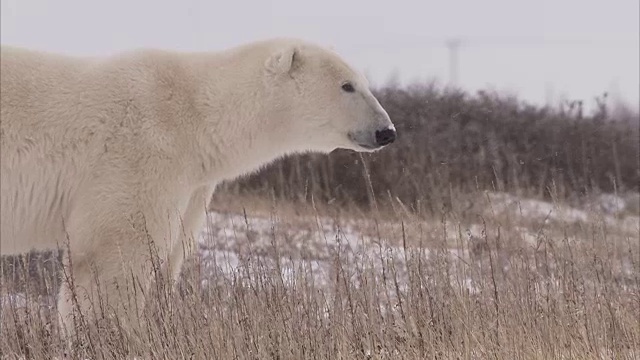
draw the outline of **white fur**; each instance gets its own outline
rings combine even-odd
[[[375,131],[393,127],[388,116],[367,88],[367,81],[333,52],[302,41],[280,39],[255,43],[216,53],[179,53],[155,50],[139,50],[104,59],[75,58],[15,48],[2,47],[1,76],[1,213],[1,254],[15,254],[31,250],[69,246],[76,287],[90,294],[97,278],[109,296],[116,293],[114,281],[122,285],[132,274],[149,283],[152,278],[148,265],[148,239],[153,240],[161,259],[170,259],[164,266],[176,276],[183,259],[183,244],[195,238],[203,225],[206,205],[217,183],[250,172],[283,155],[305,151],[328,152],[340,147],[366,152],[364,147],[375,146]],[[71,326],[69,289],[64,287],[59,300],[59,310],[66,324]],[[349,94],[340,88],[348,80],[357,91]],[[85,312],[89,305],[82,292],[78,300]]]

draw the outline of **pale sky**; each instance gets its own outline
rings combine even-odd
[[[309,2],[294,0],[267,1],[145,0],[119,0],[99,1],[77,0],[1,0],[1,43],[74,54],[107,54],[138,47],[154,47],[178,50],[218,50],[255,40],[278,36],[298,37],[332,47],[368,76],[375,85],[383,84],[396,73],[401,84],[436,79],[445,85],[449,80],[449,53],[446,46],[447,39],[460,38],[463,42],[459,52],[458,85],[470,91],[486,88],[505,91],[529,102],[540,104],[565,98],[589,101],[606,90],[637,109],[639,105],[640,71],[639,0],[529,0],[369,1],[325,0]]]

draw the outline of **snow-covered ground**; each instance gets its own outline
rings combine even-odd
[[[610,194],[601,194],[587,203],[581,208],[572,207],[566,204],[556,204],[535,199],[522,198],[506,193],[486,193],[490,203],[488,210],[499,214],[510,213],[525,218],[540,220],[547,222],[554,221],[561,223],[583,223],[603,221],[608,225],[618,227],[622,230],[638,232],[640,220],[637,214],[630,214],[625,211],[637,209],[639,199],[633,195],[626,200],[622,197]]]
[[[294,281],[294,275],[303,272],[307,275],[311,275],[317,285],[327,284],[333,273],[332,262],[339,258],[341,263],[350,264],[357,263],[357,259],[368,256],[376,256],[376,248],[372,245],[374,241],[370,237],[359,232],[352,223],[339,224],[329,219],[300,218],[293,222],[281,219],[270,219],[258,217],[246,217],[235,214],[210,213],[199,243],[199,253],[204,267],[209,269],[209,274],[211,279],[218,275],[235,275],[243,260],[261,263],[268,269],[280,269],[282,279],[287,283]],[[393,247],[386,247],[389,254],[401,254],[404,250]],[[205,284],[210,280],[205,277]]]
[[[264,265],[260,270],[269,269],[279,272],[285,284],[295,281],[295,275],[311,276],[316,285],[328,284],[335,277],[338,270],[348,274],[362,268],[373,270],[377,277],[383,277],[383,267],[393,263],[394,275],[402,287],[407,281],[407,259],[416,254],[426,259],[439,259],[443,261],[470,263],[483,260],[483,246],[488,247],[486,239],[500,230],[503,237],[508,237],[523,247],[538,250],[544,242],[567,226],[600,224],[612,231],[612,235],[638,239],[640,228],[640,218],[635,214],[624,213],[628,206],[622,198],[611,195],[603,196],[583,208],[518,197],[504,193],[486,193],[487,204],[482,214],[494,219],[509,216],[511,226],[506,229],[479,223],[450,224],[446,232],[439,221],[416,221],[404,224],[405,237],[418,237],[428,233],[425,247],[417,249],[415,238],[405,251],[402,240],[403,234],[402,223],[396,222],[305,217],[287,218],[268,218],[236,214],[210,213],[199,243],[199,252],[205,272],[203,285],[219,277],[247,275],[248,266],[241,266],[252,260]],[[632,276],[633,269],[629,259],[621,259],[618,267],[623,276]],[[504,253],[498,253],[496,261],[506,271],[509,267],[509,262]],[[460,285],[474,291],[473,279],[454,279]],[[574,234],[569,237],[573,242],[582,240]]]

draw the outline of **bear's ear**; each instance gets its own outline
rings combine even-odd
[[[300,58],[300,54],[299,49],[294,46],[288,46],[287,48],[283,49],[272,54],[265,62],[265,66],[270,73],[275,74],[284,74],[289,73],[289,74],[299,66]]]

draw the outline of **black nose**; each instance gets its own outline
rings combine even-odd
[[[376,143],[380,146],[384,146],[389,144],[393,142],[396,138],[396,132],[394,129],[388,128],[387,129],[381,130],[376,131],[375,135],[376,137]]]

